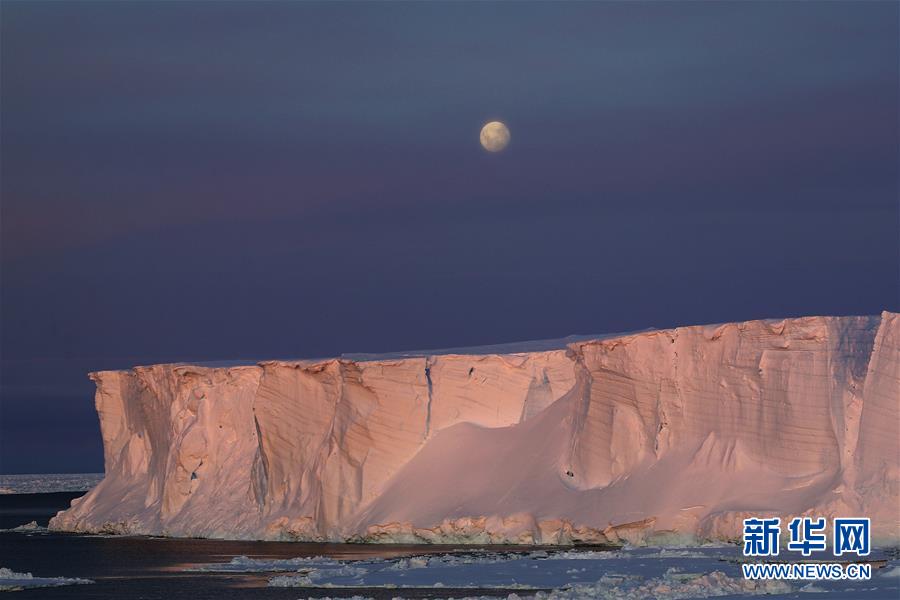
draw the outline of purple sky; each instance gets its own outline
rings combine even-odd
[[[490,343],[611,331],[810,314],[869,314],[900,309],[900,216],[898,212],[898,4],[890,2],[469,3],[159,2],[3,2],[0,6],[0,200],[2,400],[0,407],[0,472],[100,470],[102,455],[87,371],[164,361],[315,356]],[[479,126],[494,118],[508,123],[513,139],[506,151],[491,155],[478,147]]]

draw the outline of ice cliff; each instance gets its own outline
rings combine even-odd
[[[93,373],[105,453],[105,479],[50,522],[56,530],[254,539],[510,543],[649,542],[677,537],[737,538],[745,515],[870,516],[876,540],[900,540],[900,315],[886,312],[879,317],[812,317],[650,331],[608,338],[569,341],[558,348],[524,352],[414,355],[309,361],[272,361],[233,367],[159,365]]]

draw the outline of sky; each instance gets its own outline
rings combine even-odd
[[[471,345],[772,317],[867,314],[900,309],[900,213],[898,209],[898,2],[458,2],[4,2],[0,14],[0,473],[102,471],[102,449],[88,371],[160,362],[305,357]],[[512,140],[504,151],[490,154],[478,145],[481,125],[497,118],[508,125]]]

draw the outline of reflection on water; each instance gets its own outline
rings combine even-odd
[[[193,600],[220,598],[226,591],[229,598],[298,598],[297,590],[269,588],[267,574],[223,573],[193,573],[182,570],[197,565],[219,562],[226,563],[241,555],[258,559],[282,559],[323,556],[340,559],[390,558],[415,555],[470,552],[475,548],[467,546],[381,545],[242,541],[106,536],[84,536],[44,532],[32,533],[0,533],[0,566],[19,572],[30,572],[37,576],[56,576],[90,578],[96,581],[94,585],[17,591],[16,598],[139,598],[149,599],[189,598]],[[33,520],[44,526],[53,514],[67,507],[71,499],[80,493],[0,495],[0,516],[3,528],[10,528]],[[303,597],[364,595],[379,598],[391,598],[397,594],[389,590],[347,590],[345,594],[334,588],[325,590],[304,589]],[[404,590],[404,597],[465,596],[478,595],[475,590],[444,590]],[[526,550],[519,546],[506,549]]]
[[[472,547],[395,545],[386,546],[233,541],[102,536],[83,536],[49,533],[24,534],[18,533],[0,533],[0,564],[19,572],[31,572],[36,575],[90,578],[96,581],[95,585],[18,592],[16,598],[118,598],[139,597],[147,599],[189,597],[195,600],[221,597],[224,590],[233,590],[229,595],[246,592],[252,598],[298,598],[296,590],[267,588],[269,576],[264,573],[197,573],[184,570],[198,565],[219,562],[226,563],[236,556],[268,560],[323,556],[345,559],[384,558],[442,553],[471,552]],[[404,597],[440,597],[473,595],[474,590],[404,590]],[[350,592],[367,596],[390,598],[396,595],[389,590],[356,590]],[[305,589],[302,597],[335,596],[339,590],[323,590]]]

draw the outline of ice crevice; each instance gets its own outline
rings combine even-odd
[[[431,417],[433,394],[433,384],[431,374],[430,357],[425,357],[425,363],[424,372],[426,380],[427,390],[425,429],[423,436],[423,440],[427,440],[430,434],[431,422]],[[470,376],[475,368],[470,368],[469,374]]]

